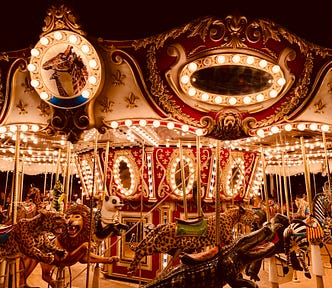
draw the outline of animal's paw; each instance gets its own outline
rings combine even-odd
[[[310,272],[305,272],[304,274],[306,278],[311,279],[311,275]]]
[[[115,262],[119,262],[120,260],[121,259],[117,256],[114,256],[109,258],[110,262],[110,264]]]
[[[58,249],[55,253],[55,255],[59,257],[61,259],[65,258],[67,256],[68,252],[64,249]]]
[[[45,263],[48,264],[53,264],[53,263],[55,260],[55,255],[51,253],[47,253],[47,255],[44,260]]]

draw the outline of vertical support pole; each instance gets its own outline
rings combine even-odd
[[[282,152],[282,162],[283,180],[283,184],[284,190],[283,188],[285,195],[286,207],[286,211],[287,217],[290,217],[290,206],[289,197],[288,188],[286,172],[285,165],[284,152]],[[282,194],[282,191],[281,192]]]
[[[303,137],[300,138],[301,142],[302,159],[303,161],[304,171],[305,183],[308,200],[310,212],[310,215],[312,212],[312,196],[310,178],[310,173],[308,167],[305,150],[304,142]]]
[[[265,203],[266,209],[267,221],[270,221],[271,217],[269,207],[268,191],[267,184],[266,173],[263,172],[266,170],[266,165],[265,161],[264,152],[263,148],[261,148],[261,158],[263,174],[263,179],[264,191]]]
[[[217,246],[218,245],[220,244],[220,215],[221,209],[220,196],[220,141],[217,140],[216,157],[216,179],[215,188],[216,186],[215,193],[215,205],[216,229],[215,233],[216,233],[215,237],[216,241],[215,241]]]
[[[70,171],[71,153],[71,144],[68,140],[67,143],[67,152],[66,163],[65,180],[64,191],[65,195],[64,202],[64,208],[66,211],[67,207],[67,204],[69,199],[68,198],[69,194],[70,180]]]
[[[104,196],[107,191],[107,181],[108,169],[109,153],[109,141],[107,141],[105,151],[104,168],[104,177],[103,186],[103,190]],[[107,194],[110,194],[110,190],[109,193]]]
[[[59,172],[60,168],[61,158],[62,149],[59,149],[58,152],[58,157],[56,167],[56,171],[55,180],[54,184],[55,182],[56,184],[59,179]]]
[[[313,272],[316,276],[316,282],[317,288],[324,288],[323,279],[324,271],[319,245],[315,245],[311,244],[312,266],[312,270]],[[312,197],[310,181],[310,175],[307,162],[303,137],[301,137],[301,148],[303,161],[304,171],[305,180],[307,195],[309,206],[309,213],[311,214],[313,209],[312,204]]]
[[[19,160],[20,152],[20,132],[18,128],[16,133],[15,152],[15,163],[14,174],[15,178],[13,193],[12,198],[11,209],[12,207],[11,213],[12,211],[12,223],[15,224],[17,223],[17,206],[19,189],[20,185],[19,184],[19,177],[20,173],[19,168],[20,158]]]
[[[202,216],[201,199],[201,161],[200,146],[201,146],[200,142],[200,138],[198,135],[196,138],[196,150],[197,168],[197,211],[198,217]]]
[[[45,193],[47,189],[46,187],[47,181],[47,168],[46,170],[47,166],[45,163],[45,171],[44,182],[42,194],[46,194]]]
[[[93,182],[92,189],[90,197],[90,227],[93,227],[93,209],[94,197],[96,185],[96,170],[97,166],[98,148],[98,131],[99,130],[95,129],[95,133],[94,152],[93,171]],[[90,258],[91,245],[92,237],[92,232],[93,234],[92,228],[89,234],[88,253],[87,269],[86,278],[86,288],[90,287],[89,284],[90,265],[91,267]]]
[[[183,153],[181,140],[179,140],[179,152],[180,162],[181,172],[182,188],[183,196],[184,214],[184,218],[187,219],[188,219],[187,205],[186,188],[185,177],[186,177],[184,168]]]
[[[327,171],[328,183],[328,195],[331,200],[332,195],[331,186],[331,181],[330,172],[328,156],[327,150],[326,137],[325,133],[326,132],[322,131],[323,142],[324,148],[325,159],[325,163]]]
[[[142,185],[140,199],[140,221],[139,226],[140,224],[140,230],[139,228],[140,235],[138,235],[140,240],[139,241],[143,240],[143,212],[144,188],[144,183],[143,185],[144,180],[144,176],[145,156],[145,147],[143,143],[142,150],[142,158],[141,177],[141,181]],[[141,268],[142,264],[140,261],[139,266],[139,284],[141,287],[142,270]]]
[[[261,150],[261,157],[263,173],[263,178],[264,190],[266,210],[267,221],[269,222],[271,220],[271,216],[269,206],[268,192],[266,175],[267,174],[263,172],[266,170],[266,164],[265,160],[264,151],[262,147]],[[277,268],[275,256],[274,255],[269,258],[269,279],[272,288],[279,288]]]
[[[283,203],[284,204],[282,184],[281,175],[283,174],[282,172],[282,168],[280,164],[279,166],[279,171],[278,178],[279,186],[278,186],[279,188],[277,192],[279,196],[280,209],[282,214],[284,214],[284,207]]]

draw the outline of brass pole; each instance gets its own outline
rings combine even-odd
[[[325,160],[326,167],[327,171],[328,185],[328,195],[330,198],[330,200],[332,196],[331,185],[330,171],[329,164],[328,155],[327,151],[326,136],[324,131],[322,131],[323,141],[324,148]]]
[[[197,166],[197,212],[199,218],[202,214],[201,201],[201,166],[200,147],[200,138],[198,135],[196,138],[196,148],[197,154],[196,152]]]
[[[216,189],[215,190],[215,209],[216,225],[216,229],[215,233],[216,233],[215,237],[216,241],[216,245],[219,245],[220,243],[220,214],[221,210],[220,195],[220,141],[217,141],[216,154],[216,178],[215,185]]]
[[[303,137],[300,138],[301,144],[302,157],[303,161],[304,171],[305,180],[306,190],[308,198],[309,209],[310,215],[312,212],[312,195],[310,179],[310,173],[308,167],[305,150],[304,142]]]
[[[282,160],[283,176],[283,184],[285,196],[286,204],[286,213],[289,218],[290,216],[290,207],[288,191],[288,187],[287,183],[286,172],[284,160],[284,152],[282,152]],[[282,195],[282,190],[281,193]]]
[[[98,138],[98,131],[99,130],[95,129],[95,133],[94,152],[93,171],[93,182],[92,189],[90,197],[90,227],[93,227],[93,209],[94,197],[96,185],[96,174],[97,166]],[[92,237],[92,232],[93,234],[92,228],[89,234],[88,251],[87,271],[86,282],[86,287],[89,287],[89,279],[90,269],[91,261],[90,263],[91,258],[90,256]]]
[[[18,128],[16,133],[15,152],[15,164],[14,172],[15,178],[13,193],[12,198],[13,200],[11,205],[12,209],[12,220],[13,224],[16,224],[17,222],[17,204],[18,200],[19,184],[19,165],[20,161],[19,157],[20,153],[20,132]]]
[[[265,170],[266,172],[266,164],[265,160],[264,151],[262,147],[261,148],[261,159],[262,163],[263,177],[264,193],[265,197],[266,213],[267,221],[270,222],[271,218],[270,210],[269,209],[269,205],[268,192],[266,175]],[[277,272],[277,268],[275,255],[274,255],[269,258],[269,280],[271,283],[271,287],[274,288],[278,288],[279,286]]]
[[[107,141],[105,151],[104,168],[104,176],[103,187],[103,191],[104,195],[105,195],[107,188],[107,179],[108,169],[109,153],[109,143],[110,145],[109,141]],[[107,194],[110,194],[110,190],[109,193]]]
[[[316,275],[316,280],[317,288],[324,288],[323,279],[324,270],[321,257],[319,244],[317,245],[311,244],[312,264],[313,273]],[[303,137],[300,138],[301,142],[301,146],[303,162],[306,188],[310,215],[311,215],[313,210],[312,203],[312,196],[310,180],[310,174],[307,162]]]
[[[58,157],[56,167],[56,171],[55,182],[53,183],[57,183],[57,182],[59,179],[59,172],[60,168],[61,158],[62,149],[59,149],[58,152]]]
[[[184,214],[184,218],[187,219],[188,219],[187,204],[186,189],[185,180],[186,174],[185,176],[184,164],[183,157],[182,144],[180,139],[179,141],[179,152],[181,172],[182,188],[183,196]]]
[[[139,233],[140,231],[139,240],[139,241],[143,240],[143,235],[144,237],[143,230],[144,225],[143,221],[144,195],[144,175],[145,157],[145,147],[143,143],[142,150],[142,159],[141,176],[141,180],[142,186],[140,198],[140,228]],[[141,261],[139,264],[139,287],[141,287],[141,280],[142,276]]]
[[[70,169],[71,151],[71,144],[68,140],[67,143],[67,156],[66,163],[65,180],[64,191],[65,195],[64,200],[64,210],[66,210],[68,200],[70,183]]]
[[[263,177],[263,183],[264,191],[265,203],[266,209],[267,221],[270,221],[271,217],[269,207],[268,190],[267,185],[266,172],[265,174],[266,166],[264,154],[263,148],[261,148],[261,159],[262,163]]]

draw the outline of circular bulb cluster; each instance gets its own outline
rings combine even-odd
[[[31,85],[39,93],[40,98],[52,105],[61,108],[74,108],[83,105],[95,95],[102,81],[102,66],[98,54],[94,48],[85,38],[78,34],[70,31],[62,30],[58,30],[49,33],[42,37],[31,51],[31,58],[28,67],[31,78]]]
[[[185,65],[180,74],[180,85],[183,91],[190,97],[195,100],[208,104],[220,106],[224,105],[236,107],[250,105],[269,100],[278,96],[284,87],[286,83],[284,75],[280,66],[269,61],[255,56],[249,56],[245,54],[238,54],[226,53],[224,54],[215,54],[197,59]],[[268,88],[264,88],[261,90],[245,93],[241,93],[230,95],[226,95],[205,91],[204,88],[199,88],[193,84],[195,81],[194,73],[201,70],[206,70],[213,67],[215,68],[226,67],[239,67],[240,71],[242,68],[251,69],[255,71],[261,71],[272,78],[268,82]],[[223,86],[223,81],[227,81],[224,79],[218,79],[220,86]],[[234,87],[234,89],[238,89],[238,87]]]

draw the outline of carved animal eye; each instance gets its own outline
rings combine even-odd
[[[116,198],[115,200],[114,198],[112,201],[112,204],[116,204],[117,202]]]

